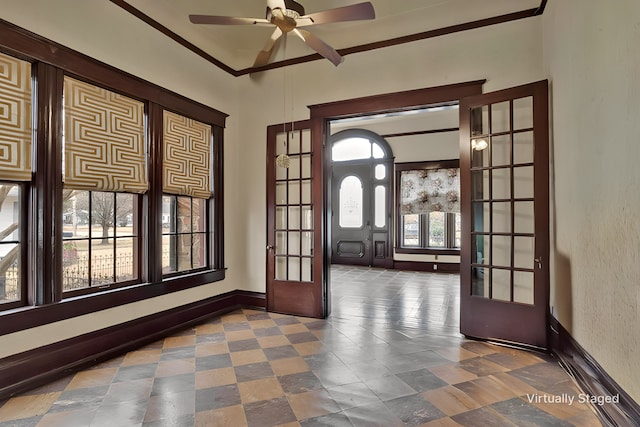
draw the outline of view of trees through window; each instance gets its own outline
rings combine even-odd
[[[137,264],[138,226],[135,215],[138,196],[126,193],[80,191],[76,190],[65,190],[63,197],[64,206],[63,223],[63,291],[107,285],[118,282],[132,281],[138,279]]]

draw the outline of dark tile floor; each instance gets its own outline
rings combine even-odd
[[[258,427],[373,426],[601,426],[591,407],[575,402],[571,405],[529,401],[544,396],[578,395],[579,389],[550,356],[464,339],[458,332],[458,276],[335,266],[332,270],[333,313],[326,321],[247,310],[238,310],[30,392],[0,403],[0,426],[119,426],[254,426]]]

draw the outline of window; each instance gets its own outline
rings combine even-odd
[[[356,176],[351,175],[343,178],[339,191],[339,225],[343,228],[361,228],[363,225],[363,192],[362,181]]]
[[[147,156],[144,131],[144,103],[85,82],[66,77],[64,81],[63,162],[63,273],[62,293],[70,295],[108,289],[113,287],[139,282],[140,217],[137,212],[140,196],[148,191],[146,160]]]
[[[212,194],[210,189],[211,177],[210,167],[211,159],[211,145],[212,131],[211,126],[165,110],[163,117],[164,128],[163,137],[163,201],[162,205],[163,224],[162,253],[163,274],[188,271],[207,267],[207,250],[209,239],[209,227],[206,219],[209,212],[209,200]]]
[[[351,137],[335,142],[332,146],[332,161],[339,162],[366,159],[374,158],[375,159],[382,159],[386,157],[384,150],[378,143],[370,141],[370,139],[362,137]]]
[[[123,193],[68,190],[64,194],[65,206],[63,218],[63,293],[112,288],[116,284],[125,285],[139,281],[139,219],[137,214],[138,196],[131,194]]]
[[[0,310],[11,308],[24,304],[26,300],[26,262],[24,249],[26,204],[23,200],[24,193],[31,180],[32,96],[31,63],[0,53]]]
[[[21,208],[21,186],[16,183],[0,183],[0,298],[0,310],[5,304],[14,303],[18,303],[24,298],[24,290],[22,285],[23,279],[23,261],[20,256],[21,242],[20,230],[21,230],[20,218]]]
[[[162,250],[162,265],[164,274],[193,270],[206,267],[207,251],[206,200],[189,197],[170,196],[166,195],[163,198],[163,227]]]
[[[461,218],[459,204],[459,163],[456,159],[452,161],[396,164],[397,177],[398,211],[397,252],[433,253],[440,253],[447,252],[456,253],[460,247],[460,234]]]
[[[6,334],[224,279],[223,239],[222,149],[225,114],[105,65],[58,45],[54,47],[65,55],[51,56],[47,41],[19,31],[2,40],[2,49],[9,49],[22,59],[0,52],[0,316],[7,317],[0,324],[0,333]],[[8,310],[31,305],[30,310]],[[36,58],[49,58],[45,64]],[[56,64],[58,56],[65,61]]]

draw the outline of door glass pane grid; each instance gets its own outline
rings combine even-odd
[[[312,176],[311,141],[310,132],[292,131],[277,135],[277,142],[287,146],[286,153],[289,158],[289,164],[287,168],[276,166],[281,171],[276,171],[275,230],[274,248],[275,254],[275,267],[274,272],[276,280],[285,280],[297,282],[312,282],[313,247],[312,226],[313,226],[312,189],[311,180]]]
[[[470,140],[472,180],[472,284],[471,291],[473,295],[512,302],[514,298],[514,282],[513,278],[514,260],[514,191],[514,181],[513,166],[515,151],[513,139],[513,109],[510,100],[476,108],[471,115],[472,138]],[[527,142],[529,135],[523,134],[519,141],[519,158],[527,159],[528,152],[523,143]],[[527,292],[524,286],[519,299],[527,300]],[[480,139],[490,143],[485,147],[479,144]],[[522,181],[529,177],[522,172]],[[527,209],[521,209],[519,213],[526,213]],[[527,244],[520,241],[520,245]]]

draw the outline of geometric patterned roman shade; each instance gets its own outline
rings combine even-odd
[[[32,103],[31,64],[27,62],[0,53],[0,180],[19,181],[30,181],[32,177],[31,152],[32,142]]]
[[[164,111],[163,158],[163,193],[191,196],[197,198],[207,199],[211,197],[210,180],[210,170],[211,140],[212,130],[211,126],[171,112]]]
[[[81,190],[143,193],[147,191],[148,184],[144,126],[144,103],[93,85],[70,78],[64,77],[64,188]]]

